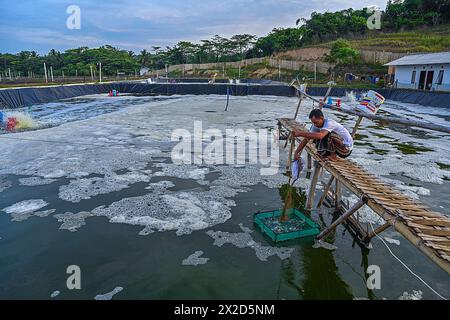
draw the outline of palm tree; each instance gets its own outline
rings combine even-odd
[[[140,62],[142,67],[143,67],[147,66],[149,61],[150,55],[150,53],[145,49],[144,49],[140,51],[139,62]]]

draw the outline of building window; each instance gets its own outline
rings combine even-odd
[[[438,77],[437,82],[438,85],[442,85],[443,82],[444,70],[440,70],[439,73]]]
[[[412,74],[411,80],[411,84],[414,84],[415,83],[416,75],[416,71],[413,71]]]

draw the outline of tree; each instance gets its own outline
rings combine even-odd
[[[138,60],[141,65],[141,67],[147,67],[150,59],[150,53],[145,49],[144,49],[140,51],[140,55],[138,56]]]
[[[326,59],[328,62],[340,64],[352,64],[358,62],[359,58],[360,58],[360,54],[358,50],[353,49],[347,41],[343,39],[339,39],[333,43],[330,54]]]
[[[239,48],[240,59],[243,61],[244,57],[243,53],[249,49],[249,47],[255,43],[256,37],[255,35],[246,34],[242,34],[240,35],[235,35],[231,37],[231,41],[233,41],[235,45],[235,46]]]

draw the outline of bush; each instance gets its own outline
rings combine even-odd
[[[328,62],[340,64],[352,64],[360,61],[360,54],[358,50],[351,48],[349,42],[343,39],[337,39],[332,45],[330,55],[326,59]]]

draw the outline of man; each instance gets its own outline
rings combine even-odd
[[[296,137],[302,137],[304,138],[300,145],[297,149],[295,155],[295,159],[299,160],[303,150],[311,139],[315,141],[318,153],[325,160],[336,161],[338,160],[337,155],[341,158],[346,158],[351,155],[353,148],[353,139],[348,130],[339,123],[331,119],[325,119],[324,115],[320,109],[315,109],[310,114],[309,118],[313,124],[309,132],[303,132],[295,129],[293,133]]]

